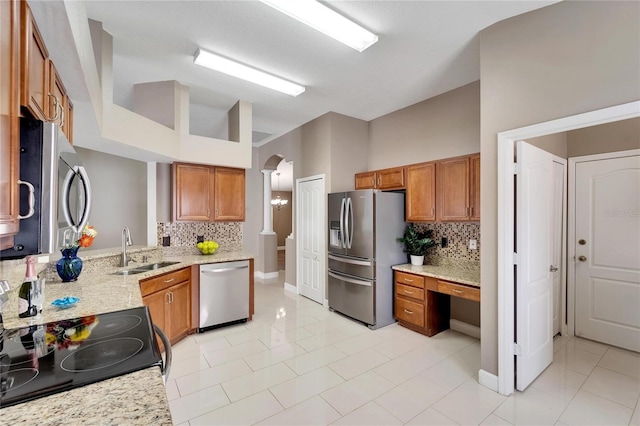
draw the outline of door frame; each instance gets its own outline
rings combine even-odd
[[[562,206],[561,239],[561,286],[561,324],[560,331],[561,335],[565,335],[569,333],[568,324],[568,299],[567,276],[567,263],[568,221],[567,223],[568,207],[567,199],[568,193],[568,160],[557,156],[553,154],[553,161],[563,165],[564,182]]]
[[[576,210],[575,205],[576,183],[575,179],[576,167],[578,163],[626,157],[640,155],[640,149],[628,150],[608,153],[588,155],[569,158],[568,195],[568,203],[570,215],[568,217],[568,241],[575,241],[575,232]],[[567,287],[568,309],[568,330],[570,335],[575,335],[575,301],[576,293],[575,270],[575,262],[573,267],[567,269]],[[567,259],[575,259],[575,244],[570,244],[567,248]]]
[[[497,221],[498,227],[497,268],[498,288],[497,296],[498,308],[498,376],[494,379],[490,373],[480,369],[479,376],[482,384],[504,395],[513,394],[515,387],[514,337],[515,333],[514,268],[515,202],[514,167],[515,141],[583,128],[633,118],[640,117],[640,100],[624,104],[497,133],[498,166],[498,183],[498,211]]]
[[[327,250],[327,197],[325,173],[296,179],[295,193],[300,194],[300,183],[316,180],[321,180],[323,188],[322,204],[321,209],[323,212],[321,228],[322,232],[321,241],[321,251],[324,257],[323,262],[325,272],[319,274],[322,278],[321,287],[321,292],[323,296],[323,305],[328,307],[328,302],[326,298],[326,280]],[[295,215],[296,221],[295,225],[296,259],[296,280],[297,294],[301,294],[302,276],[301,277],[302,269],[301,267],[302,263],[301,232],[300,227],[301,219],[300,215],[301,209],[300,203],[302,198],[298,196],[295,199]]]

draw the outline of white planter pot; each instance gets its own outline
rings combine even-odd
[[[413,265],[414,265],[418,266],[423,265],[424,260],[424,256],[418,256],[410,255],[411,263]]]

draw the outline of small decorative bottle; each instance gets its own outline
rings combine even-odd
[[[32,256],[28,256],[26,260],[27,264],[25,278],[19,290],[19,303],[18,312],[20,318],[25,318],[35,316],[38,314],[37,300],[34,294],[35,281],[37,281],[37,277],[35,271],[35,258]]]

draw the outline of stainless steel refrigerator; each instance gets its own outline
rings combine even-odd
[[[376,329],[393,323],[393,277],[391,265],[406,263],[407,258],[402,245],[396,240],[404,233],[404,194],[371,190],[359,190],[347,192],[328,194],[329,245],[328,262],[328,298],[329,308],[364,323],[371,329]]]

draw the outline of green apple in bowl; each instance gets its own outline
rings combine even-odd
[[[207,255],[214,254],[217,249],[219,248],[219,244],[216,242],[212,240],[204,240],[204,241],[197,243],[197,247],[199,250],[203,255]]]

